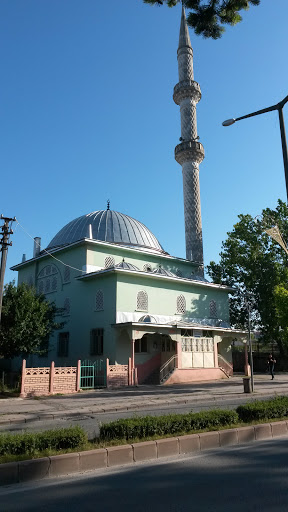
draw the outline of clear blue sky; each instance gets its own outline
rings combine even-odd
[[[1,120],[0,129],[1,196],[0,211],[7,216],[15,216],[32,236],[41,236],[43,248],[63,225],[82,214],[106,208],[106,200],[110,198],[111,208],[134,217],[149,227],[167,251],[176,256],[185,257],[182,180],[181,167],[174,161],[174,148],[180,137],[180,113],[172,98],[173,87],[178,81],[176,56],[180,19],[180,6],[172,9],[151,7],[138,0],[2,0],[0,7],[0,66],[1,70],[0,95]],[[222,241],[235,222],[239,213],[259,214],[265,207],[275,208],[278,198],[286,199],[283,164],[277,111],[237,123],[229,128],[223,128],[220,123],[227,118],[240,116],[276,103],[287,95],[288,0],[262,0],[261,5],[244,14],[244,21],[236,27],[228,28],[221,41],[206,40],[190,32],[194,55],[195,78],[201,85],[202,99],[198,106],[198,131],[207,155],[200,167],[200,176],[205,264],[213,259],[217,261]],[[32,257],[33,242],[18,226],[13,237],[13,247],[9,248],[8,267],[20,262],[23,252]],[[7,269],[6,282],[17,275]],[[288,124],[288,105],[284,116]]]

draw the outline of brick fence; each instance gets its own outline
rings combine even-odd
[[[81,361],[79,359],[76,367],[56,367],[53,361],[49,367],[26,368],[26,360],[23,360],[22,365],[21,390],[20,397],[28,397],[61,393],[62,394],[71,394],[80,390]],[[137,384],[137,369],[132,369],[130,357],[127,365],[110,365],[107,358],[106,373],[107,380],[106,387],[117,387],[128,386]]]

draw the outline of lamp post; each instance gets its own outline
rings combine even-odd
[[[233,124],[237,121],[258,115],[276,110],[278,110],[280,127],[281,138],[283,158],[285,175],[286,189],[287,199],[288,201],[288,157],[287,146],[283,113],[283,109],[284,105],[288,102],[288,94],[283,100],[276,104],[269,107],[246,115],[236,118],[226,120],[221,124],[224,126],[229,126]]]
[[[251,328],[250,319],[251,309],[250,305],[249,298],[247,295],[244,300],[245,300],[245,304],[247,309],[248,317],[248,332],[249,350],[249,354],[251,373],[251,389],[253,393],[254,391],[254,377],[253,358],[252,347],[251,332]]]

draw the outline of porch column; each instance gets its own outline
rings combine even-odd
[[[181,339],[177,341],[176,341],[177,359],[177,368],[182,368],[182,344]]]
[[[214,337],[214,367],[217,368],[219,367],[218,362],[218,346],[217,339],[218,338]]]
[[[131,358],[132,366],[132,370],[134,370],[135,366],[135,341],[133,338],[131,341]]]

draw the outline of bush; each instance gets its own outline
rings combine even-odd
[[[257,420],[267,420],[271,419],[284,417],[288,416],[288,397],[284,396],[280,396],[269,400],[259,401],[258,400],[248,404],[239,406],[237,407],[236,411],[241,421],[246,422]]]
[[[174,414],[156,417],[150,416],[127,419],[120,419],[116,421],[101,425],[100,430],[100,440],[104,440],[108,441],[113,439],[126,440],[137,438],[141,439],[154,436],[184,434],[192,431],[208,429],[209,428],[214,429],[219,427],[237,424],[238,420],[238,416],[235,411],[225,410],[213,410],[196,413],[180,414]]]
[[[36,433],[6,434],[0,434],[0,456],[5,455],[33,455],[39,451],[50,450],[56,450],[80,448],[84,446],[87,441],[87,435],[80,426],[70,427],[70,428],[55,430],[49,430],[44,432]]]

